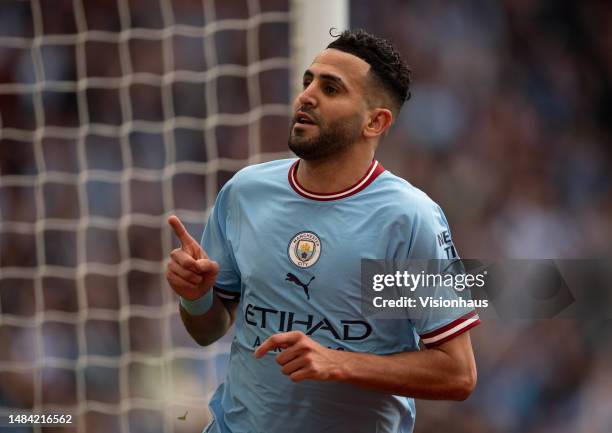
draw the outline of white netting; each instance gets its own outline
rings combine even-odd
[[[248,164],[285,155],[288,118],[288,42],[289,14],[287,1],[257,0],[177,1],[97,0],[54,1],[1,1],[0,7],[0,430],[6,428],[9,413],[73,413],[73,425],[60,431],[141,432],[199,431],[208,419],[207,401],[223,374],[227,358],[228,338],[206,349],[197,347],[186,334],[178,316],[177,303],[164,278],[165,260],[174,243],[165,218],[175,211],[197,238],[219,188],[236,170]],[[16,431],[45,431],[40,425]]]

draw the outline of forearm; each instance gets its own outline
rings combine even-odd
[[[197,343],[203,346],[210,345],[225,335],[233,323],[233,315],[228,309],[220,298],[213,294],[213,303],[210,309],[204,315],[191,315],[180,305],[180,314],[185,327],[188,332]]]
[[[409,396],[415,398],[439,400],[464,400],[471,392],[475,384],[475,373],[467,372],[457,369],[452,360],[446,353],[433,349],[419,352],[402,353],[384,356],[346,352],[345,362],[337,372],[336,380],[382,393]]]

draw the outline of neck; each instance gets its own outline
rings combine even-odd
[[[300,160],[298,169],[296,174],[298,182],[307,190],[318,193],[332,193],[344,190],[352,186],[360,180],[366,173],[372,162],[374,155],[373,149],[366,149],[354,147],[347,154],[330,159],[313,161]]]

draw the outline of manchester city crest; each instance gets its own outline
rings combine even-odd
[[[315,233],[306,231],[296,234],[289,243],[288,250],[288,256],[292,263],[301,268],[307,268],[313,266],[319,259],[321,251],[321,242],[319,238]]]

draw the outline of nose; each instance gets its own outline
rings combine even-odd
[[[306,106],[315,107],[317,103],[316,97],[314,93],[314,86],[311,84],[304,89],[297,97],[296,101],[299,106]]]

